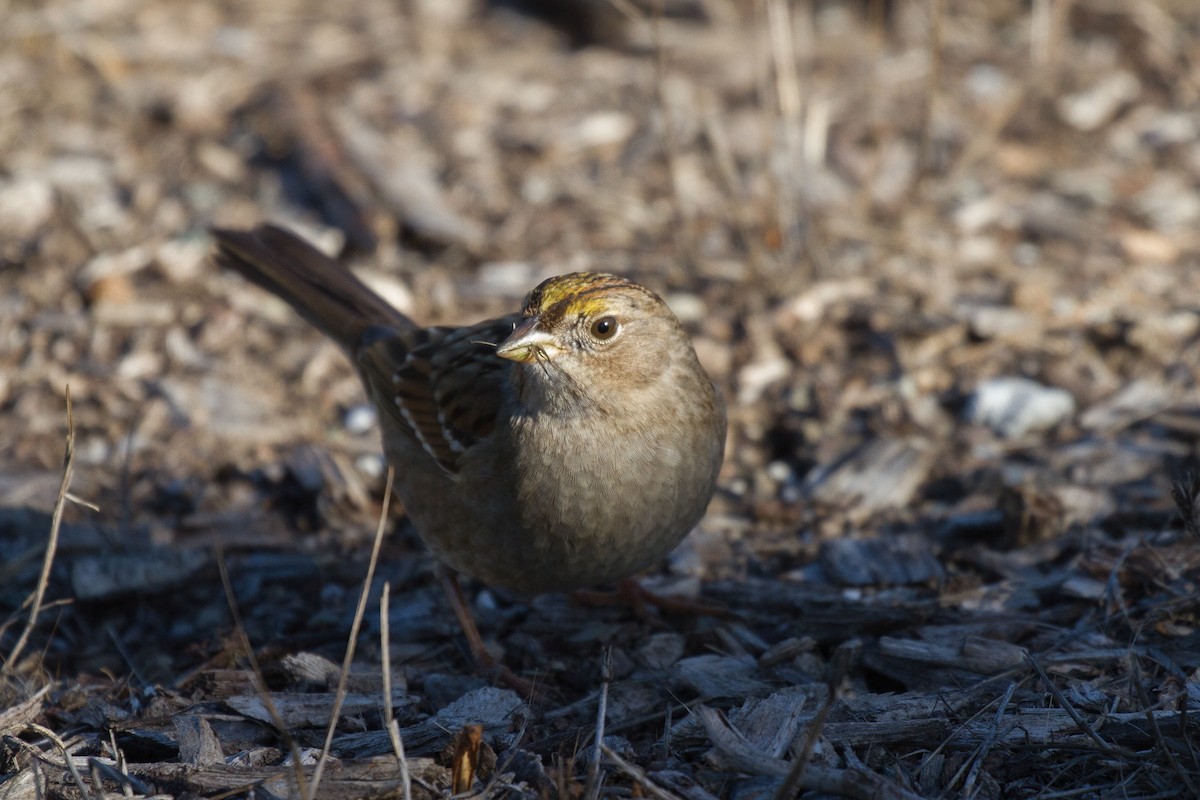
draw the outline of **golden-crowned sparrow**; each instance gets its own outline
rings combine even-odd
[[[289,232],[271,225],[248,231],[215,230],[219,262],[281,297],[343,348],[356,365],[381,421],[385,451],[396,472],[395,490],[422,539],[441,563],[490,584],[523,593],[573,590],[626,578],[662,559],[703,516],[723,459],[726,419],[723,403],[698,361],[685,330],[658,295],[626,279],[602,273],[575,273],[547,279],[527,295],[520,313],[463,327],[420,327],[386,303],[345,268]]]

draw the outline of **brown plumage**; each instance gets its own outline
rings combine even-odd
[[[494,585],[524,593],[570,590],[621,579],[654,565],[682,539],[704,513],[722,461],[726,422],[723,404],[697,360],[683,327],[656,294],[623,278],[599,273],[576,273],[549,279],[529,293],[520,313],[459,328],[422,328],[395,310],[339,264],[281,228],[263,226],[250,231],[215,230],[219,262],[279,296],[339,344],[355,362],[369,396],[379,410],[385,450],[396,471],[396,491],[425,543],[442,563]]]

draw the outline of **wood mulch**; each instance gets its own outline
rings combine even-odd
[[[1019,2],[709,0],[354,2],[178,0],[11,0],[0,5],[0,729],[0,800],[48,797],[446,797],[455,787],[489,797],[827,798],[1156,798],[1200,796],[1200,52],[1200,7],[1194,0]],[[543,276],[583,268],[625,273],[659,290],[684,322],[731,408],[728,456],[709,515],[645,585],[664,595],[724,606],[728,616],[701,616],[588,605],[568,596],[515,597],[478,584],[466,586],[488,647],[541,691],[524,698],[472,675],[462,638],[414,531],[394,508],[371,581],[365,579],[384,494],[375,420],[346,359],[275,300],[209,263],[208,225],[249,226],[263,219],[286,224],[344,258],[402,310],[424,323],[466,322],[510,311]],[[367,593],[349,670],[342,667],[362,592]],[[61,494],[70,424],[70,492]]]

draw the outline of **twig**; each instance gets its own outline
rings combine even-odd
[[[1131,618],[1130,610],[1125,600],[1121,589],[1120,572],[1128,558],[1133,552],[1146,542],[1139,536],[1135,541],[1126,546],[1114,561],[1109,573],[1105,588],[1105,595],[1108,600],[1108,605],[1103,611],[1106,623],[1112,617],[1108,609],[1114,606],[1119,613],[1121,620],[1132,629],[1136,629],[1137,625]]]
[[[639,783],[651,796],[666,800],[681,800],[678,796],[654,783],[641,768],[628,762],[605,744],[601,743],[600,750],[616,767]]]
[[[57,766],[65,767],[71,774],[84,800],[91,800],[92,796],[84,782],[63,740],[51,730],[35,723],[27,723],[26,728],[43,736],[56,745],[61,752],[65,763]],[[38,752],[39,757],[51,762],[42,753]]]
[[[640,10],[628,0],[609,0],[610,4],[631,21],[636,22],[644,21],[644,16]]]
[[[668,703],[665,710],[664,729],[662,740],[663,742],[663,753],[665,758],[670,758],[673,742],[672,736],[673,724],[673,719],[672,706]]]
[[[399,726],[393,715],[392,684],[391,678],[389,613],[390,599],[390,582],[385,582],[380,601],[380,632],[382,683],[384,707],[384,722],[400,771],[404,800],[411,800],[411,781]]]
[[[992,727],[977,748],[969,763],[969,770],[966,775],[963,788],[964,797],[970,794],[978,778],[978,774],[988,754],[999,738],[1004,716],[1018,683],[1014,680],[1008,686],[998,705],[994,718]],[[947,784],[948,787],[955,785],[962,772],[968,765],[964,765]]]
[[[394,469],[389,466],[381,510],[366,574],[363,582],[363,586],[349,633],[346,651],[322,750],[313,773],[310,798],[315,798],[332,743],[341,709],[346,693],[349,674],[356,647],[356,643],[365,611],[385,531],[394,477]]]
[[[152,793],[149,787],[143,782],[135,777],[130,775],[117,763],[109,764],[95,757],[90,757],[87,761],[93,785],[102,789],[104,779],[108,780],[118,784],[121,788],[123,797],[132,798],[135,792],[144,797],[150,796]],[[106,792],[102,795],[107,798],[113,796]]]
[[[1032,654],[1026,653],[1026,660],[1037,673],[1043,683],[1059,705],[1088,737],[1093,740],[1102,751],[1110,755],[1116,755],[1127,758],[1139,758],[1136,753],[1125,748],[1115,746],[1102,738],[1080,714],[1053,682]]]
[[[721,711],[705,706],[700,706],[693,711],[693,715],[700,723],[724,762],[734,771],[747,774],[768,776],[782,780],[788,776],[790,768],[787,761],[763,751],[761,747],[752,742],[739,730],[733,726]]]
[[[599,690],[595,690],[585,695],[579,699],[568,704],[552,710],[544,712],[540,717],[544,721],[553,720],[571,716],[584,709],[590,707],[599,695]]]
[[[75,433],[70,389],[68,384],[65,390],[67,422],[68,427],[60,486],[53,511],[51,526],[41,572],[35,590],[29,617],[24,628],[5,663],[6,670],[14,668],[35,626],[42,606],[57,548],[63,513],[73,472]]]
[[[1136,657],[1131,657],[1130,662],[1130,680],[1145,711],[1146,717],[1154,737],[1156,744],[1166,757],[1171,766],[1187,789],[1188,796],[1199,797],[1200,793],[1186,771],[1181,765],[1175,755],[1171,746],[1167,743],[1158,723],[1158,720],[1141,679],[1140,668]],[[1181,704],[1181,708],[1186,707],[1186,702]]]
[[[71,492],[67,492],[65,496],[67,500],[75,504],[86,508],[94,512],[100,512],[101,510],[100,506],[96,504],[79,497]]]
[[[599,697],[595,733],[595,739],[592,759],[588,769],[588,778],[584,794],[585,800],[593,800],[599,796],[600,784],[601,746],[604,740],[609,686],[612,679],[612,653],[611,648],[606,648],[602,656],[601,673],[602,682]]]
[[[144,692],[154,685],[144,678],[134,660],[132,655],[121,640],[111,624],[105,624],[104,629],[118,654],[124,661],[133,679],[140,684],[139,692]]]
[[[1200,541],[1200,478],[1194,472],[1187,470],[1175,475],[1172,480],[1172,486],[1171,495],[1179,511],[1185,530]]]
[[[808,726],[808,731],[802,747],[795,757],[788,773],[775,795],[775,800],[789,800],[794,797],[800,787],[814,748],[819,739],[829,714],[837,698],[837,691],[849,668],[851,652],[851,647],[844,646],[839,648],[831,665],[827,682],[828,691],[824,702]]]
[[[127,763],[123,752],[118,746],[116,740],[116,731],[110,727],[108,732],[109,734],[109,743],[113,756],[114,768],[126,779],[131,781],[135,780],[128,773]],[[129,783],[122,783],[124,793],[129,797],[131,794],[131,787]],[[139,789],[139,793],[144,794],[151,794],[143,785]]]
[[[995,700],[990,700],[975,711],[964,718],[960,719],[955,727],[949,731],[945,739],[933,749],[925,754],[919,769],[923,768],[933,758],[942,754],[954,740],[968,725],[984,715]],[[939,694],[939,700],[948,716],[952,718],[957,717],[961,707],[956,704],[952,704],[943,696]],[[975,686],[973,690],[985,687],[1001,678],[1010,678],[1015,674],[1016,670],[1012,670],[1007,673],[1002,673],[982,681]],[[954,778],[945,785],[947,790],[953,787],[958,777],[957,773]],[[1018,686],[1026,680],[1027,676],[1018,680]]]

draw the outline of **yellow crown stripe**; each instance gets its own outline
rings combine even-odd
[[[627,289],[631,288],[642,289],[638,285],[617,276],[603,273],[574,273],[549,279],[533,290],[526,299],[523,315],[527,317],[542,314],[553,309],[557,317],[571,312],[587,314],[603,310],[606,306],[604,296],[614,288]]]

